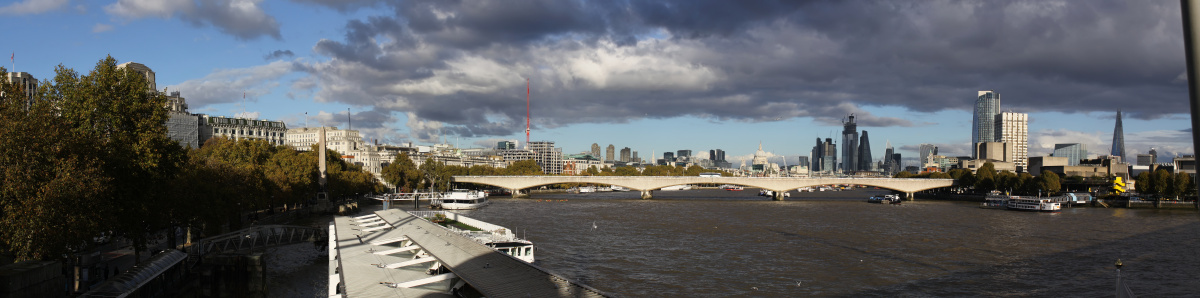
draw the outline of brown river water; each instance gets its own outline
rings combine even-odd
[[[907,201],[899,205],[868,204],[865,198],[885,191],[867,190],[794,194],[787,202],[757,196],[756,188],[738,192],[717,190],[656,191],[654,200],[639,200],[637,191],[581,194],[536,194],[526,200],[493,196],[491,206],[461,213],[512,229],[535,243],[538,266],[606,292],[627,297],[696,296],[908,296],[1039,296],[1102,297],[1115,295],[1115,262],[1119,257],[1124,264],[1121,273],[1134,293],[1144,297],[1200,297],[1200,215],[1194,210],[1166,210],[1081,207],[1066,209],[1059,213],[1038,213],[978,208],[979,203],[948,201]],[[323,278],[324,268],[320,263],[296,268],[315,274],[286,273]]]

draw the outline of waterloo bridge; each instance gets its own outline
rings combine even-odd
[[[725,184],[759,188],[774,191],[774,200],[784,200],[784,193],[801,188],[829,185],[859,185],[879,187],[905,193],[907,198],[911,199],[913,193],[930,189],[953,186],[954,179],[888,178],[803,178],[781,177],[711,177],[689,176],[453,176],[455,182],[481,184],[504,188],[510,190],[515,198],[528,195],[521,190],[546,185],[572,183],[584,183],[614,185],[640,191],[642,199],[651,199],[654,191],[669,186],[696,184]]]

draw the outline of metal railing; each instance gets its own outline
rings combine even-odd
[[[248,228],[220,235],[199,240],[186,248],[188,255],[189,265],[193,265],[203,256],[210,253],[220,253],[246,251],[302,242],[322,241],[328,232],[323,229],[310,227],[283,225],[263,225]]]

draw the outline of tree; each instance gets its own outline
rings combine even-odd
[[[1061,189],[1060,178],[1057,174],[1048,170],[1044,170],[1038,178],[1039,189],[1043,191],[1047,195],[1058,192]]]
[[[899,171],[901,172],[897,172],[893,177],[894,178],[911,178],[913,175],[910,173],[906,171]]]
[[[1151,182],[1153,184],[1155,192],[1154,193],[1160,196],[1165,196],[1170,195],[1173,182],[1174,179],[1170,172],[1164,169],[1159,169],[1154,172]]]
[[[997,189],[1006,192],[1010,192],[1015,189],[1019,189],[1020,188],[1018,175],[1010,171],[1005,170],[999,172],[996,176],[995,180]]]
[[[384,180],[395,187],[397,192],[401,192],[410,191],[419,184],[423,175],[412,161],[408,154],[403,152],[394,158],[392,162],[382,169],[382,176]]]
[[[1172,197],[1178,199],[1178,197],[1186,195],[1190,193],[1194,193],[1193,189],[1194,181],[1189,174],[1181,172],[1174,175],[1173,188],[1172,186],[1173,192]]]
[[[635,167],[629,166],[624,166],[618,167],[614,170],[614,176],[639,176],[642,174]]]
[[[975,186],[978,191],[987,192],[995,190],[996,186],[996,180],[995,182],[996,172],[994,166],[991,162],[986,162],[981,167],[976,170],[976,176],[975,174],[976,181]]]
[[[522,176],[535,175],[543,175],[541,167],[533,160],[522,160],[514,162],[506,168],[505,173],[508,175]]]
[[[1153,194],[1157,191],[1154,188],[1153,178],[1153,174],[1147,171],[1139,173],[1135,178],[1135,186],[1139,193],[1146,194]]]

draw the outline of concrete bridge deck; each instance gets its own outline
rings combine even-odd
[[[331,227],[330,266],[330,296],[359,297],[399,296],[406,297],[449,297],[457,291],[490,297],[605,297],[603,293],[589,287],[576,283],[510,256],[491,249],[471,239],[403,211],[392,209],[358,217],[336,217]],[[339,282],[345,291],[337,292]]]
[[[803,178],[781,177],[710,177],[688,176],[453,176],[455,182],[489,185],[509,189],[516,198],[525,194],[519,190],[545,185],[569,183],[586,183],[615,185],[641,191],[643,200],[652,198],[654,190],[676,185],[695,184],[726,184],[760,188],[775,191],[775,200],[783,200],[783,193],[804,187],[845,184],[873,186],[903,192],[910,198],[914,192],[943,187],[953,186],[953,179],[886,178]]]

